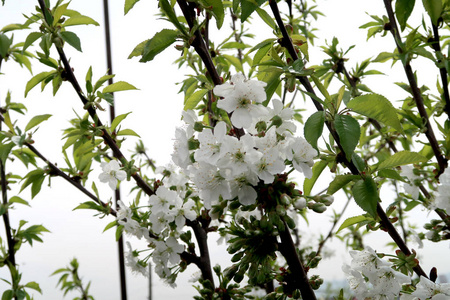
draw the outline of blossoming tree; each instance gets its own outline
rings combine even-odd
[[[12,229],[9,218],[15,205],[29,203],[21,197],[8,195],[8,186],[19,185],[21,190],[31,187],[31,198],[39,193],[45,179],[59,175],[88,198],[76,208],[91,209],[101,216],[113,216],[106,229],[116,228],[117,238],[126,233],[144,241],[149,246],[141,252],[127,243],[126,264],[136,272],[148,275],[148,264],[152,263],[158,276],[175,287],[177,276],[188,268],[196,268],[201,272],[196,299],[317,299],[316,291],[324,281],[309,271],[321,262],[321,250],[329,237],[321,239],[317,251],[298,241],[299,218],[322,213],[334,205],[334,196],[355,202],[365,213],[343,220],[337,214],[329,236],[338,234],[350,249],[351,263],[342,267],[350,286],[351,296],[338,291],[334,299],[353,297],[360,299],[450,299],[450,285],[436,282],[438,269],[423,270],[416,252],[405,243],[412,238],[439,243],[449,238],[450,174],[448,170],[450,99],[448,88],[449,61],[447,57],[450,2],[443,0],[423,0],[422,4],[406,0],[384,1],[385,16],[367,16],[372,20],[360,27],[367,29],[367,38],[391,38],[395,49],[360,62],[350,71],[347,66],[349,51],[339,49],[337,37],[321,48],[328,57],[320,66],[309,64],[309,52],[314,50],[314,22],[321,15],[313,1],[211,0],[158,0],[160,15],[168,26],[135,47],[129,58],[137,57],[144,63],[156,59],[158,54],[174,44],[182,56],[175,60],[189,76],[180,85],[184,98],[183,125],[176,130],[171,164],[156,167],[145,151],[144,142],[139,142],[132,158],[125,156],[123,135],[137,135],[133,130],[120,128],[127,114],[116,116],[109,122],[102,120],[101,110],[114,103],[113,93],[137,89],[126,81],[112,82],[113,74],[108,74],[94,82],[91,67],[83,80],[76,76],[65,50],[69,46],[81,51],[81,41],[69,26],[99,24],[93,19],[70,9],[69,2],[38,0],[35,12],[27,11],[25,22],[3,26],[0,32],[0,64],[16,62],[31,70],[33,63],[45,65],[49,70],[32,76],[25,84],[25,95],[40,84],[43,90],[50,82],[56,98],[61,85],[71,85],[86,113],[71,120],[71,127],[63,130],[65,143],[62,150],[67,166],[59,167],[43,156],[33,141],[34,128],[51,117],[27,112],[24,104],[7,96],[1,109],[0,156],[2,202],[0,209],[7,237],[0,239],[0,266],[10,269],[9,288],[3,292],[2,299],[31,299],[31,290],[42,291],[37,281],[22,283],[15,254],[23,243],[41,242],[45,226],[21,224]],[[401,63],[407,82],[396,84],[409,93],[400,103],[371,89],[363,80],[370,75],[379,76],[381,72],[368,69],[375,62]],[[212,266],[208,236],[212,232],[220,233],[232,258],[229,267]],[[92,299],[77,273],[78,263],[72,260],[69,268],[56,270],[63,290],[80,289],[83,299]],[[435,66],[439,80],[434,88],[419,85],[420,76],[411,65],[422,57]],[[117,207],[97,190],[97,184],[106,183],[115,193],[125,179],[133,184],[131,196],[117,201]],[[362,236],[377,230],[386,232],[386,240],[394,245],[391,252],[376,251]],[[418,234],[404,222],[405,214],[423,208],[429,221]],[[272,31],[273,37],[260,41],[253,38],[251,20],[260,20]],[[222,40],[210,35],[211,28],[225,30],[225,20],[231,23],[230,35]],[[24,174],[7,173],[8,166],[19,162],[32,169]],[[423,23],[408,24],[413,9],[420,10],[423,3]],[[30,30],[24,42],[13,44],[12,35],[15,30]],[[332,174],[325,190],[313,193],[316,182],[327,180],[325,169]],[[18,112],[30,120],[24,128],[17,126]],[[125,15],[137,4],[138,0],[125,0]],[[381,188],[392,190],[393,199],[383,198]],[[305,113],[301,108],[307,101],[316,111]],[[102,170],[98,178],[92,176],[92,170]]]

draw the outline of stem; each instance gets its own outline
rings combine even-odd
[[[276,20],[278,26],[283,36],[281,43],[288,51],[292,58],[292,59],[297,60],[298,56],[290,38],[286,30],[279,11],[277,3],[275,0],[269,0],[269,4]],[[377,212],[383,226],[388,232],[391,237],[401,250],[401,251],[407,255],[411,253],[398,233],[396,229],[390,221],[385,212],[379,203],[377,203]],[[342,163],[350,170],[352,174],[362,176],[362,175],[352,161],[348,161],[344,154],[342,157]],[[325,122],[328,128],[341,152],[344,153],[339,137],[330,122]],[[309,81],[304,75],[298,78],[308,92],[315,95],[315,93]],[[419,264],[413,269],[418,275],[428,277],[421,268]],[[311,98],[318,111],[323,111],[322,105],[311,97]],[[389,0],[384,0],[385,2],[389,2]]]
[[[443,90],[443,94],[445,101],[445,105],[444,110],[446,113],[449,119],[450,119],[450,99],[448,85],[448,81],[447,72],[445,67],[439,67],[442,84]],[[433,33],[434,37],[433,36],[434,41],[432,44],[432,46],[436,53],[437,54],[441,52],[440,39],[438,28],[436,25],[432,24]],[[442,63],[443,62],[439,59],[438,58],[438,63]]]
[[[237,17],[233,12],[231,6],[230,8],[230,12],[232,20],[231,27],[234,33],[234,35],[235,41],[240,43],[241,41],[240,35],[237,32],[236,25]],[[238,54],[238,58],[241,63],[243,58],[242,50],[240,48],[238,49],[237,50]]]
[[[422,96],[410,64],[409,60],[405,60],[407,61],[402,61],[403,63],[404,70],[411,88],[413,97],[415,101],[420,115],[424,123],[425,130],[425,134],[433,151],[438,163],[438,174],[436,175],[437,179],[444,171],[447,166],[447,160],[442,154],[432,128],[423,100]],[[392,7],[392,4],[390,0],[383,0],[385,5],[386,10],[388,15],[391,27],[391,32],[394,38],[399,54],[403,54],[404,52],[401,39],[396,21]]]
[[[80,182],[75,180],[61,170],[55,165],[49,161],[46,157],[41,154],[35,147],[28,143],[24,144],[42,160],[48,165],[51,170],[51,174],[53,175],[60,176],[90,198],[95,202],[100,205],[104,207],[108,207],[108,204],[103,202],[100,200],[93,194],[86,189]],[[116,211],[112,208],[111,207],[109,213],[114,216],[116,216]]]
[[[62,62],[63,62],[64,68],[67,74],[67,79],[72,85],[83,104],[86,105],[88,101],[83,94],[82,90],[74,74],[72,69],[62,48],[56,47],[57,51]],[[102,137],[107,145],[112,149],[115,158],[122,162],[128,163],[128,160],[124,156],[112,137],[110,135],[107,130],[103,128],[102,130]],[[148,195],[150,196],[154,194],[154,192],[148,184],[136,173],[131,175],[134,179],[139,187]],[[94,121],[96,126],[101,128],[104,126],[97,114],[94,108],[90,107],[87,110],[89,114]],[[46,9],[45,4],[43,0],[37,0],[43,13]]]
[[[295,280],[295,286],[299,289],[302,296],[302,299],[315,300],[316,298],[315,294],[309,282],[307,275],[303,266],[300,260],[288,227],[285,221],[282,218],[285,229],[279,231],[281,243],[279,250],[285,258],[290,270],[294,276]]]
[[[209,254],[209,250],[207,242],[207,230],[209,222],[199,223],[201,222],[197,220],[193,221],[186,219],[186,225],[190,226],[193,230],[199,247],[200,253],[200,257],[196,257],[196,258],[193,262],[200,268],[202,275],[203,280],[209,280],[214,287],[214,281],[210,258]]]
[[[327,241],[329,239],[332,237],[334,229],[344,213],[348,206],[350,202],[351,198],[349,197],[344,207],[338,217],[333,222],[333,224],[328,234],[319,244],[318,250],[316,251],[316,255],[319,256],[323,247]]]
[[[11,282],[13,286],[16,280],[13,275],[13,271],[16,267],[15,255],[15,251],[14,246],[15,246],[15,242],[12,235],[12,229],[10,224],[9,215],[8,203],[7,190],[7,181],[5,169],[5,166],[2,160],[0,158],[0,177],[2,197],[2,204],[8,209],[2,214],[7,238],[8,256],[6,262],[11,274]],[[0,124],[0,132],[2,129],[2,122],[5,120],[0,112],[1,119]],[[14,300],[17,300],[17,296],[14,296]],[[0,65],[1,63],[1,56],[0,58]]]
[[[124,240],[122,234],[117,241],[118,245],[119,268],[119,272],[121,293],[121,300],[127,300],[126,272],[125,268],[124,245]],[[109,76],[113,74],[112,67],[111,42],[108,0],[103,0],[104,15],[105,21],[105,31],[106,53],[108,72]],[[116,188],[114,195],[115,205],[117,212],[119,209],[118,201],[121,199],[120,186]],[[110,105],[109,109],[110,113],[110,122],[112,123],[115,118],[115,103],[113,97],[113,105]],[[113,83],[113,78],[109,78],[108,83],[111,84]]]

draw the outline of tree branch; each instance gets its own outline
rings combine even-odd
[[[61,170],[55,165],[52,163],[44,156],[32,145],[28,143],[25,143],[26,146],[42,160],[48,165],[51,170],[51,174],[54,175],[61,177],[71,184],[98,204],[106,208],[108,207],[108,204],[103,202],[100,200],[93,194],[84,187],[80,182],[75,180]],[[116,216],[116,212],[113,208],[109,208],[109,213],[114,216]]]
[[[438,143],[433,131],[423,100],[422,96],[410,64],[409,60],[402,60],[405,73],[407,77],[412,93],[414,99],[418,110],[421,117],[424,123],[425,130],[425,134],[436,158],[438,163],[438,172],[436,176],[438,178],[444,171],[447,166],[447,160],[442,154]],[[394,38],[399,54],[404,54],[402,43],[397,24],[394,13],[392,8],[392,4],[390,0],[383,0],[385,5],[386,10],[389,18],[390,26],[390,31]]]
[[[286,48],[293,59],[295,60],[299,59],[292,42],[286,30],[279,11],[277,3],[275,0],[269,0],[269,4],[271,8],[279,28],[283,36],[282,41],[282,46]],[[392,224],[380,204],[381,203],[377,203],[377,212],[383,226],[388,232],[391,237],[403,252],[407,255],[411,254],[405,243],[398,233],[396,229]],[[352,161],[348,161],[344,155],[343,160],[343,164],[350,170],[352,174],[362,176],[362,175]],[[339,137],[334,129],[329,122],[325,122],[328,128],[340,150],[344,153]],[[314,91],[308,79],[304,76],[298,78],[308,92],[315,95]],[[428,277],[419,265],[413,269],[418,275]],[[311,98],[318,111],[323,111],[323,108],[321,104],[311,97]],[[383,0],[388,1],[390,0]]]
[[[89,114],[94,121],[96,127],[100,127],[102,132],[102,137],[107,145],[108,145],[113,152],[114,156],[123,163],[128,163],[128,160],[124,156],[112,137],[109,134],[106,129],[102,128],[104,126],[93,107],[89,106],[87,110]],[[85,97],[79,84],[68,61],[63,49],[55,45],[60,58],[64,66],[64,68],[67,74],[67,79],[72,85],[83,104],[85,105],[89,102]],[[139,187],[148,195],[150,196],[154,194],[154,192],[148,184],[136,173],[131,175],[134,179]],[[46,11],[46,7],[43,0],[38,0],[42,12]]]

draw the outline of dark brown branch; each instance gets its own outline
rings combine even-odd
[[[125,266],[124,245],[124,239],[122,234],[117,241],[118,250],[119,266],[120,287],[121,293],[121,300],[127,300],[126,272]],[[103,4],[105,24],[105,32],[106,54],[108,72],[109,76],[113,74],[112,67],[111,35],[110,33],[109,10],[108,0],[103,0]],[[117,202],[121,200],[120,186],[115,189],[114,195],[115,209],[118,211],[120,208]],[[109,106],[110,119],[111,124],[115,118],[115,103],[113,97],[113,104]],[[113,78],[111,77],[108,81],[109,85],[113,83]]]
[[[450,99],[448,85],[448,78],[447,71],[445,67],[440,67],[439,69],[442,83],[443,93],[444,98],[445,102],[444,110],[446,113],[449,120],[450,118]],[[434,37],[433,36],[434,41],[431,45],[435,51],[436,55],[436,56],[441,52],[440,39],[438,28],[436,25],[432,24],[433,33]],[[438,63],[442,63],[442,60],[438,58]]]
[[[42,160],[49,166],[51,174],[61,177],[71,184],[98,204],[106,208],[108,207],[108,204],[101,201],[93,194],[86,189],[79,181],[75,180],[65,173],[52,163],[44,156],[32,145],[28,143],[25,143],[25,147],[26,146]],[[109,208],[109,213],[114,216],[116,216],[116,212],[113,208]]]
[[[447,166],[447,160],[442,154],[429,119],[428,114],[425,107],[423,99],[411,66],[409,60],[403,60],[403,64],[404,70],[411,88],[412,94],[416,104],[417,108],[422,119],[424,124],[425,130],[425,134],[436,158],[438,163],[438,172],[436,176],[438,178],[440,174],[442,174]],[[401,56],[404,52],[401,39],[398,28],[394,13],[392,8],[392,4],[390,0],[383,0],[385,5],[386,10],[388,15],[390,24],[391,32],[394,38],[399,53]]]
[[[304,267],[301,262],[299,257],[287,224],[283,219],[284,230],[279,230],[281,244],[278,250],[282,253],[289,267],[290,271],[293,275],[295,287],[299,289],[302,296],[302,299],[315,300],[316,298],[315,294],[310,284],[306,273]]]
[[[269,4],[275,17],[278,26],[283,36],[282,41],[282,46],[286,48],[293,59],[297,61],[298,56],[291,40],[286,30],[279,11],[277,3],[275,0],[269,0]],[[392,224],[380,204],[381,203],[377,203],[377,212],[381,220],[382,225],[386,229],[393,240],[406,255],[411,254],[405,243],[398,233],[396,229]],[[344,155],[343,160],[343,164],[355,175],[362,175],[352,161],[348,161]],[[340,143],[339,137],[334,129],[329,122],[325,122],[328,128],[340,150],[344,153],[342,146]],[[304,76],[298,78],[308,92],[315,95],[314,91],[308,79]],[[427,276],[418,264],[414,269],[417,274],[423,276]],[[323,111],[323,108],[321,104],[311,97],[311,98],[318,111]]]
[[[209,254],[209,250],[207,240],[207,230],[208,224],[203,225],[199,220],[191,221],[186,219],[186,225],[192,228],[198,244],[200,253],[200,256],[196,260],[192,261],[199,267],[202,274],[202,278],[205,280],[209,280],[214,287],[214,281],[210,258]]]

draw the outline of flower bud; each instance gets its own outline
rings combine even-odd
[[[280,203],[283,205],[289,205],[292,201],[291,197],[288,197],[290,196],[284,193],[280,196]]]
[[[193,127],[195,131],[199,132],[203,132],[202,131],[204,127],[204,125],[200,122],[195,122]]]
[[[271,125],[273,125],[277,127],[280,127],[278,126],[282,125],[283,121],[281,117],[277,115],[276,115],[270,120],[272,121]]]
[[[333,195],[325,194],[323,195],[321,195],[319,199],[319,202],[325,204],[326,206],[330,206],[334,201],[334,197]]]
[[[312,203],[314,204],[310,205],[310,210],[311,208],[314,212],[321,213],[325,212],[327,208],[323,203]]]
[[[300,197],[295,200],[294,205],[295,208],[300,210],[305,208],[307,204],[306,201],[306,199],[302,197]]]

